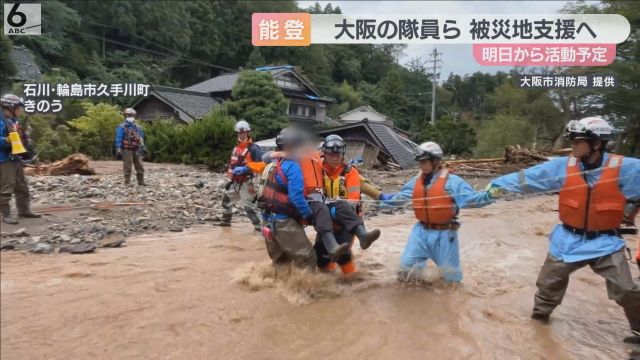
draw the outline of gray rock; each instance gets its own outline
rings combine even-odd
[[[12,233],[12,236],[18,237],[29,236],[29,235],[27,232],[26,228],[20,228]]]
[[[48,254],[54,251],[54,247],[48,244],[44,243],[40,242],[42,243],[38,243],[30,250],[32,253],[43,254]]]
[[[73,245],[82,242],[82,240],[78,238],[75,238],[69,241],[69,243]]]
[[[81,244],[63,246],[59,249],[59,253],[82,254],[94,252],[96,248],[96,245],[91,243],[79,243]]]
[[[66,234],[61,234],[63,235],[59,235],[59,240],[63,242],[69,242],[71,241],[71,237],[70,236]]]

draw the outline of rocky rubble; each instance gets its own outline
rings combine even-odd
[[[143,232],[160,231],[181,231],[186,228],[219,220],[222,213],[221,207],[223,175],[192,167],[175,165],[168,167],[157,167],[147,170],[145,177],[149,186],[124,186],[122,175],[78,176],[41,176],[29,178],[34,208],[43,214],[45,225],[28,231],[24,228],[13,232],[2,233],[2,249],[29,250],[40,253],[50,253],[53,249],[69,245],[84,246],[88,243],[97,246],[118,246],[130,235]],[[233,221],[249,221],[243,216],[236,216]],[[29,220],[24,220],[20,225],[29,226]]]
[[[222,211],[221,203],[225,176],[192,166],[168,165],[149,166],[144,177],[149,186],[124,186],[122,174],[87,176],[82,175],[58,176],[35,176],[29,177],[34,209],[44,215],[40,225],[32,226],[31,220],[25,220],[19,225],[24,227],[7,233],[3,227],[1,250],[26,250],[36,253],[50,253],[60,248],[72,253],[91,251],[97,247],[120,247],[130,235],[148,232],[180,232],[195,225],[213,224],[221,219]],[[362,170],[363,175],[385,192],[396,192],[407,181],[417,173],[417,169],[396,171]],[[485,186],[488,180],[481,178],[464,177],[478,190]],[[365,217],[375,216],[379,212],[373,202],[365,202]],[[238,214],[233,221],[249,222],[246,216]]]

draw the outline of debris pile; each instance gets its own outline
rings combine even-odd
[[[96,171],[89,166],[89,159],[85,154],[77,153],[69,156],[59,161],[49,164],[27,165],[25,168],[25,175],[43,175],[60,176],[76,174],[83,175],[95,175]]]
[[[78,253],[90,251],[96,247],[112,247],[122,245],[125,239],[132,234],[155,231],[182,231],[187,227],[219,221],[223,210],[221,206],[223,175],[187,166],[167,166],[158,165],[147,168],[146,175],[150,186],[124,186],[122,175],[81,176],[77,174],[69,176],[35,176],[28,179],[32,193],[34,210],[45,215],[42,219],[21,221],[20,226],[26,227],[14,232],[3,226],[1,246],[3,250],[27,250],[39,253],[49,253],[61,247],[63,252]],[[243,216],[234,216],[234,221],[249,221]]]
[[[532,149],[522,148],[519,146],[506,146],[504,156],[499,158],[456,160],[447,161],[446,165],[457,173],[463,176],[486,177],[490,177],[511,172],[520,170],[548,160],[553,156],[569,154],[570,149],[566,149],[544,152]]]

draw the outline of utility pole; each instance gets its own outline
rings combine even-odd
[[[442,53],[438,53],[435,47],[430,55],[432,58],[433,65],[432,72],[432,99],[431,120],[431,124],[435,124],[435,117],[436,95],[436,91],[437,79],[439,75],[438,71],[442,66],[442,60],[437,58],[442,55]]]

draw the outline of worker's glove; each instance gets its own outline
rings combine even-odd
[[[495,199],[499,198],[503,195],[503,191],[500,187],[490,183],[485,189],[485,191],[490,199]]]
[[[122,149],[120,148],[116,148],[116,159],[118,159],[118,160],[122,159]]]
[[[379,196],[379,200],[384,201],[392,200],[395,195],[396,194],[389,194],[381,193]]]
[[[248,167],[244,166],[240,166],[235,168],[232,170],[232,175],[236,176],[241,175],[243,175],[249,172],[249,171]]]
[[[330,207],[330,214],[332,219],[335,220],[336,220],[337,217],[336,212],[336,208],[334,207]]]

